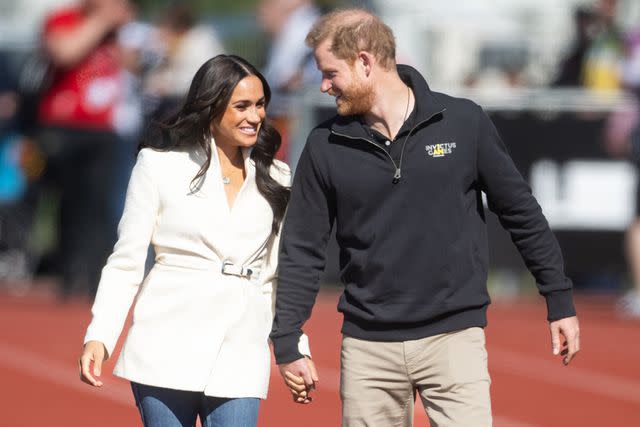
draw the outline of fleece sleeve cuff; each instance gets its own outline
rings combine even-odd
[[[300,340],[302,334],[298,331],[282,336],[276,337],[272,337],[275,358],[277,364],[289,363],[304,357],[299,348]]]
[[[545,294],[548,315],[547,318],[548,321],[553,321],[568,317],[576,316],[576,311],[574,306],[572,294],[572,289],[555,291]]]

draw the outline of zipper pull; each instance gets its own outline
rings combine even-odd
[[[393,182],[394,184],[398,183],[401,178],[401,169],[399,168],[397,168],[394,175]]]

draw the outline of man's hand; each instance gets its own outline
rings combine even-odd
[[[291,392],[294,402],[304,404],[312,403],[310,392],[315,389],[318,381],[318,375],[313,361],[309,357],[304,357],[289,363],[279,365],[279,369],[285,383]]]
[[[563,356],[562,361],[564,365],[568,365],[580,349],[579,324],[578,319],[575,315],[571,317],[565,318],[555,321],[549,323],[552,342],[552,351],[554,355],[559,355]]]

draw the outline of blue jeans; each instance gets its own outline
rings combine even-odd
[[[143,426],[148,427],[193,427],[199,415],[202,427],[256,427],[260,398],[221,398],[206,396],[201,392],[184,391],[150,386],[132,382],[131,384],[136,403],[141,415]]]

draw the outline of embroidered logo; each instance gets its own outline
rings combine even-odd
[[[443,143],[425,146],[428,155],[435,158],[442,157],[446,156],[444,155],[451,154],[456,145],[455,141],[450,143]]]

